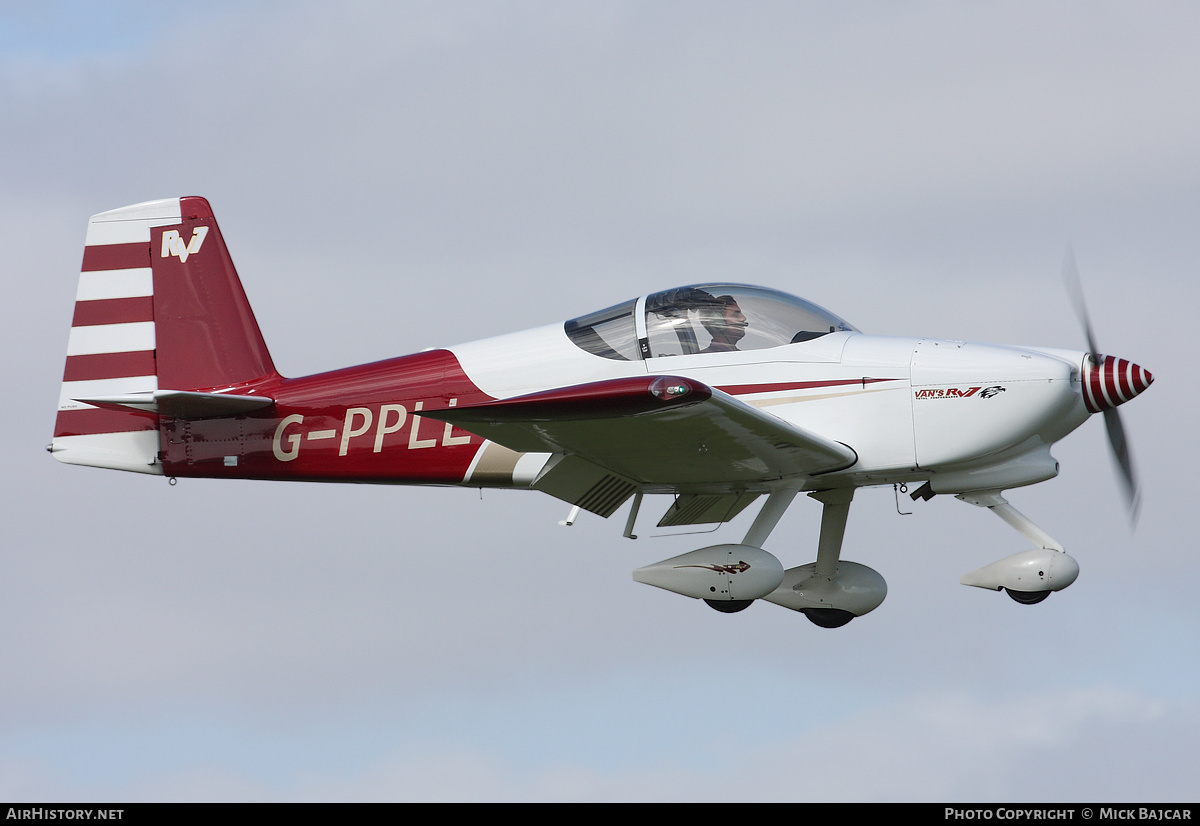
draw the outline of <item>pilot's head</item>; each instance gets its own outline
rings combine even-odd
[[[748,323],[736,301],[731,295],[717,296],[713,303],[702,311],[700,321],[713,339],[704,352],[723,352],[737,350],[737,344],[744,336]]]

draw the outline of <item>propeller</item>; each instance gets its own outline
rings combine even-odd
[[[1084,364],[1083,384],[1085,402],[1090,412],[1102,412],[1111,449],[1119,471],[1119,477],[1132,526],[1136,526],[1140,505],[1140,494],[1125,432],[1117,406],[1143,391],[1154,380],[1149,372],[1127,360],[1102,355],[1097,347],[1087,309],[1073,247],[1069,244],[1063,267],[1063,279],[1085,333],[1088,349],[1088,357]]]

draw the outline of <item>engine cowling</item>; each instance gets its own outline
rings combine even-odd
[[[632,575],[635,581],[661,588],[694,598],[712,601],[736,601],[762,598],[776,589],[784,578],[784,568],[776,557],[760,548],[738,544],[726,544],[703,548],[635,570]]]

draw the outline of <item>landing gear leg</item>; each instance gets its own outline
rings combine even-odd
[[[836,585],[838,566],[850,506],[854,493],[853,488],[812,492],[808,496],[823,503],[822,518],[814,575],[802,585],[806,588]],[[801,610],[809,620],[820,627],[829,628],[840,627],[850,622],[855,615],[848,611],[831,607],[808,607]]]
[[[1045,532],[1005,500],[999,492],[960,494],[955,497],[976,506],[987,508],[1029,539],[1039,547],[1060,552],[1064,551],[1063,545]]]
[[[875,609],[886,597],[886,583],[882,576],[868,566],[841,559],[842,544],[854,488],[815,491],[809,496],[824,504],[816,562],[786,570],[782,584],[762,599],[804,614],[809,620],[819,626],[829,628],[839,627]]]
[[[816,575],[831,578],[836,576],[848,515],[849,507],[854,494],[853,488],[812,492],[808,496],[823,503],[822,517],[816,565]]]
[[[769,494],[767,501],[763,506],[756,517],[742,544],[762,548],[764,544],[798,493],[796,489],[775,490]]]

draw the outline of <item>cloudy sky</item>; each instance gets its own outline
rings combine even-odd
[[[288,2],[178,4],[128,1],[0,5],[0,285],[6,395],[0,593],[0,800],[1196,800],[1200,753],[1200,614],[1193,521],[1200,451],[1186,414],[1200,399],[1183,381],[1200,306],[1199,7],[1193,2],[1106,3]],[[862,491],[852,507],[844,554],[883,573],[890,595],[876,612],[834,631],[766,603],[734,616],[631,581],[631,569],[710,543],[740,540],[751,514],[712,536],[622,539],[623,514],[560,527],[567,505],[534,493],[181,480],[62,466],[47,456],[86,222],[93,212],[174,195],[205,195],[213,205],[278,368],[295,376],[558,321],[660,288],[715,279],[759,283],[808,297],[868,332],[1084,348],[1059,272],[1067,242],[1074,242],[1100,347],[1152,369],[1157,383],[1123,412],[1144,486],[1138,530],[1129,529],[1098,420],[1059,443],[1060,477],[1008,497],[1078,558],[1083,571],[1073,587],[1032,608],[958,583],[959,575],[1027,546],[991,514],[942,496],[898,516],[891,489]],[[768,546],[789,567],[814,559],[820,506],[804,499],[794,504]]]

